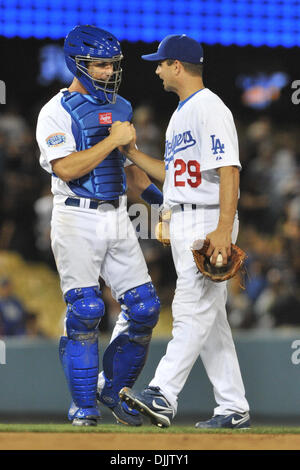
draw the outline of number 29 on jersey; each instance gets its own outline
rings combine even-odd
[[[190,160],[186,162],[182,159],[179,158],[174,161],[174,166],[175,170],[174,175],[174,185],[175,187],[179,186],[184,187],[188,185],[193,188],[197,188],[201,184],[201,180],[200,163],[196,160]]]

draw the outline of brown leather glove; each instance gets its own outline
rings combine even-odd
[[[170,246],[170,238],[169,225],[171,217],[171,211],[169,210],[165,210],[167,211],[163,211],[160,215],[160,220],[156,226],[155,229],[155,235],[158,241],[162,243],[165,246]]]
[[[195,262],[198,269],[202,274],[210,279],[215,282],[220,282],[225,281],[235,276],[237,272],[241,269],[247,257],[246,253],[240,248],[237,245],[231,244],[231,255],[228,259],[227,264],[220,267],[218,267],[210,263],[210,257],[206,255],[209,245],[209,240],[203,240],[203,246],[197,250],[196,248],[200,241],[198,241],[193,244],[192,251]]]

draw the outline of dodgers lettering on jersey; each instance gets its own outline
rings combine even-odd
[[[205,205],[219,205],[219,176],[216,169],[225,166],[236,166],[240,168],[237,133],[232,115],[230,111],[219,97],[208,89],[204,88],[195,93],[179,104],[172,116],[166,132],[165,151],[165,164],[166,174],[163,191],[165,205],[170,207],[182,203]]]
[[[170,162],[174,160],[174,155],[177,153],[195,145],[197,141],[194,139],[190,130],[187,130],[180,134],[176,134],[170,143],[167,139],[165,145],[165,159],[166,169],[168,169]]]

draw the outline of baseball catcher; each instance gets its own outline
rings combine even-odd
[[[163,201],[162,193],[142,170],[128,161],[118,148],[136,139],[130,123],[133,113],[131,103],[118,94],[122,73],[121,63],[123,56],[120,43],[116,37],[109,32],[90,25],[78,25],[69,32],[64,43],[65,63],[74,77],[69,87],[61,90],[44,105],[39,114],[36,134],[41,153],[40,164],[52,177],[52,191],[54,198],[51,227],[52,248],[60,277],[62,293],[66,303],[65,330],[59,342],[59,356],[72,399],[68,414],[68,418],[74,426],[96,426],[100,417],[99,404],[109,408],[118,423],[133,426],[142,426],[142,416],[121,402],[118,393],[123,386],[133,386],[144,366],[147,356],[153,329],[157,323],[160,309],[160,302],[127,211],[126,196],[127,188],[134,190],[136,194],[149,204],[161,205]],[[105,313],[105,305],[102,292],[99,287],[99,275],[111,291],[113,297],[120,305],[120,312],[109,344],[103,353],[102,372],[99,368],[99,325]],[[120,237],[122,229],[127,233]]]

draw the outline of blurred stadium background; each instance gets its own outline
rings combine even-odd
[[[164,92],[159,79],[154,75],[155,66],[141,60],[140,56],[156,49],[159,41],[168,34],[185,33],[204,43],[204,84],[220,96],[233,112],[239,136],[240,154],[243,170],[241,174],[240,227],[239,243],[248,253],[247,276],[229,283],[228,317],[233,330],[252,413],[257,419],[300,421],[299,375],[300,317],[300,64],[300,0],[126,0],[84,0],[1,0],[0,5],[1,89],[0,112],[0,335],[5,352],[0,359],[0,419],[19,419],[46,416],[58,419],[64,415],[69,399],[57,355],[58,339],[61,335],[65,308],[50,246],[49,233],[52,202],[49,177],[38,165],[39,154],[35,138],[35,124],[40,109],[58,90],[71,83],[71,77],[65,65],[62,47],[65,35],[77,24],[92,24],[112,32],[122,41],[124,60],[120,94],[132,102],[139,148],[161,159],[164,152],[164,133],[170,116],[177,104],[177,96]],[[176,278],[170,250],[162,247],[155,240],[139,240],[163,305],[160,322],[156,328],[147,366],[138,382],[142,387],[148,382],[171,334],[171,305]],[[214,405],[211,391],[201,365],[197,364],[180,398],[180,417],[210,414]],[[107,342],[120,308],[103,284],[107,313],[100,326],[102,346]],[[137,202],[129,193],[129,204]],[[239,286],[241,280],[246,285],[243,291]]]

